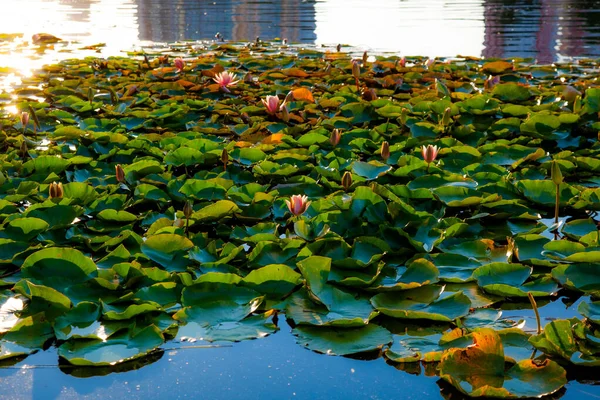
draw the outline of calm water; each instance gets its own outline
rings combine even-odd
[[[196,40],[213,39],[217,31],[227,40],[243,40],[286,38],[292,42],[314,43],[333,46],[343,43],[378,52],[392,52],[404,55],[450,56],[463,55],[494,57],[536,57],[541,64],[572,57],[600,57],[600,1],[584,0],[370,0],[285,0],[277,1],[255,0],[225,0],[213,1],[191,0],[1,0],[3,21],[0,30],[4,32],[22,32],[28,35],[43,31],[88,44],[107,42],[105,52],[110,53],[140,45],[144,41],[165,42],[188,39]]]
[[[163,346],[164,352],[137,369],[121,373],[104,369],[72,369],[56,366],[57,355],[54,349],[37,353],[11,367],[0,367],[0,399],[31,399],[35,400],[56,399],[201,399],[220,400],[273,399],[345,400],[360,399],[463,399],[455,392],[450,390],[430,371],[418,364],[390,365],[382,358],[367,360],[322,355],[306,350],[296,343],[286,322],[279,320],[280,331],[263,339],[233,343],[224,343],[224,347],[210,348],[189,348],[186,344],[168,343]],[[597,371],[591,370],[587,376],[579,376],[553,397],[568,400],[600,398],[600,388],[597,384]],[[553,319],[575,316],[578,303],[567,305],[558,300],[540,307],[543,326]],[[525,330],[533,332],[536,325],[533,310],[505,310],[502,317],[514,320],[526,319]]]

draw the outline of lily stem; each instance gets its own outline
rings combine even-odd
[[[558,224],[559,216],[560,195],[560,184],[557,184],[556,187],[555,207],[555,224]]]
[[[536,317],[537,327],[537,333],[538,335],[542,333],[541,322],[537,304],[531,292],[528,292],[528,297],[533,308]]]

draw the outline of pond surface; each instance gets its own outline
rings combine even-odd
[[[170,1],[162,0],[3,0],[2,32],[21,32],[27,35],[44,31],[72,40],[79,40],[88,45],[100,42],[108,44],[104,52],[113,54],[148,41],[164,42],[213,39],[218,32],[226,40],[239,41],[280,37],[293,42],[322,44],[332,46],[342,43],[377,52],[391,52],[403,55],[449,56],[463,55],[491,57],[535,57],[541,64],[572,57],[600,57],[600,2],[588,0],[463,0],[459,1],[421,0],[375,0],[367,2],[358,0],[207,1],[185,0]]]
[[[352,399],[356,398],[383,399],[396,398],[401,399],[444,398],[461,399],[460,395],[427,369],[427,364],[388,364],[383,357],[369,360],[327,356],[306,350],[299,346],[286,321],[280,321],[280,332],[262,339],[233,343],[223,342],[212,349],[167,343],[164,352],[148,360],[146,365],[138,365],[138,369],[120,373],[110,373],[104,368],[97,369],[96,376],[89,376],[91,369],[70,369],[66,366],[56,367],[57,354],[54,349],[38,353],[13,366],[0,369],[0,387],[3,398],[20,399],[131,399],[168,398],[253,399],[275,398],[284,399]],[[568,399],[595,398],[600,396],[600,387],[573,380],[552,398]],[[578,302],[567,307],[559,300],[540,307],[543,326],[552,319],[567,318],[575,314]],[[503,316],[516,320],[524,318],[529,331],[533,332],[536,320],[531,309],[505,311]]]

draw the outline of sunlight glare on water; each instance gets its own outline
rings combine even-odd
[[[484,19],[482,1],[465,0],[457,2],[443,2],[435,0],[411,0],[400,2],[394,2],[383,0],[364,2],[341,0],[331,0],[316,3],[316,32],[317,42],[325,44],[338,43],[346,43],[354,46],[367,48],[379,52],[398,52],[402,55],[447,56],[464,55],[479,55],[483,52]]]
[[[270,1],[228,0],[216,1],[180,0],[2,0],[3,17],[0,33],[22,33],[24,42],[30,40],[32,34],[46,32],[83,45],[106,44],[99,54],[105,56],[156,42],[166,43],[181,40],[213,40],[218,32],[225,40],[248,41],[259,37],[265,41],[280,37],[296,43],[321,44],[332,46],[343,43],[374,52],[390,52],[402,55],[512,57],[537,57],[539,62],[546,63],[571,57],[600,57],[600,3],[593,0],[406,0],[402,1],[390,0],[292,0]],[[7,57],[1,57],[2,65],[7,65]],[[20,64],[17,59],[8,65]],[[36,54],[34,60],[45,56]]]

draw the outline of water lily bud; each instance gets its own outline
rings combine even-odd
[[[27,144],[25,140],[24,139],[21,143],[20,148],[20,152],[23,158],[25,158],[28,154],[28,148]]]
[[[577,96],[581,95],[581,92],[576,89],[572,86],[568,85],[569,86],[565,86],[562,92],[562,97],[570,103],[574,101]]]
[[[89,87],[88,90],[87,94],[88,98],[88,102],[89,101],[91,105],[92,104],[94,97],[94,92],[93,88]]]
[[[118,182],[123,183],[125,182],[125,174],[123,169],[121,165],[119,164],[118,163],[115,167],[115,171],[116,179]]]
[[[384,160],[385,162],[390,156],[390,152],[389,143],[386,141],[384,141],[381,146],[381,156]]]
[[[357,61],[353,59],[352,64],[352,74],[357,81],[360,77],[360,67]]]
[[[164,56],[159,56],[158,59],[159,64],[168,64],[169,56],[170,55],[162,55]]]
[[[443,126],[447,126],[450,124],[451,120],[452,111],[450,107],[449,107],[445,109],[441,122],[441,123]]]
[[[368,60],[368,56],[367,51],[364,51],[362,58],[362,61],[363,65],[367,65],[366,64]]]
[[[135,94],[139,91],[139,89],[137,85],[130,85],[127,89],[125,96],[131,96]]]
[[[408,118],[408,110],[405,108],[403,108],[400,115],[400,122],[403,124],[401,125],[406,125]]]
[[[436,158],[438,154],[439,150],[438,146],[429,145],[427,146],[422,146],[422,155],[425,162],[429,163],[433,162]]]
[[[342,45],[340,44],[339,43],[336,47],[337,52],[340,52],[341,51]]]
[[[185,226],[185,222],[181,219],[178,219],[176,218],[173,223],[173,226],[177,228],[183,228]]]
[[[286,205],[287,205],[289,210],[294,216],[298,216],[303,214],[311,203],[308,199],[306,195],[293,195],[289,200],[285,200]]]
[[[434,65],[435,61],[435,58],[430,58],[426,60],[425,65],[427,69],[432,69],[430,68]]]
[[[340,130],[336,128],[331,133],[330,138],[329,140],[333,147],[335,147],[338,145],[341,138],[341,134]]]
[[[285,122],[288,122],[290,118],[290,117],[287,106],[288,105],[282,104],[280,108],[280,119]]]
[[[294,100],[294,96],[293,91],[290,91],[286,96],[283,103],[285,104],[286,103],[290,102]]]
[[[243,80],[244,82],[245,83],[250,84],[254,82],[254,78],[251,73],[246,73]]]
[[[576,96],[576,97],[573,103],[573,111],[574,113],[578,113],[581,111],[582,105],[582,101],[581,96]]]
[[[229,160],[229,157],[227,149],[223,149],[221,156],[221,160],[224,166],[225,169],[227,165]]]
[[[180,72],[182,72],[185,66],[185,64],[184,60],[180,57],[179,57],[174,60],[174,65],[176,69]]]
[[[185,217],[185,218],[189,219],[193,213],[193,207],[190,201],[186,201],[183,208],[183,213]]]
[[[341,183],[344,189],[347,190],[349,189],[352,184],[352,176],[350,172],[348,171],[346,171],[342,177]]]
[[[558,163],[556,160],[553,160],[551,164],[551,179],[557,186],[563,183],[563,177],[562,172]]]
[[[488,78],[484,83],[484,89],[491,90],[493,89],[493,87],[500,83],[500,76],[494,76],[490,75]]]
[[[369,101],[377,100],[377,95],[374,89],[373,88],[369,88],[363,92],[362,97],[364,100]]]
[[[54,182],[53,183],[49,185],[49,197],[50,199],[57,198],[62,198],[63,196],[63,188],[62,183],[58,183]]]
[[[280,101],[277,95],[273,96],[268,95],[265,99],[261,99],[261,100],[265,107],[268,114],[273,115],[275,115],[279,108]]]
[[[402,68],[405,68],[406,64],[406,57],[403,56],[398,62],[398,66]]]
[[[27,112],[22,112],[20,118],[21,123],[24,129],[28,125],[30,117],[29,113]]]

